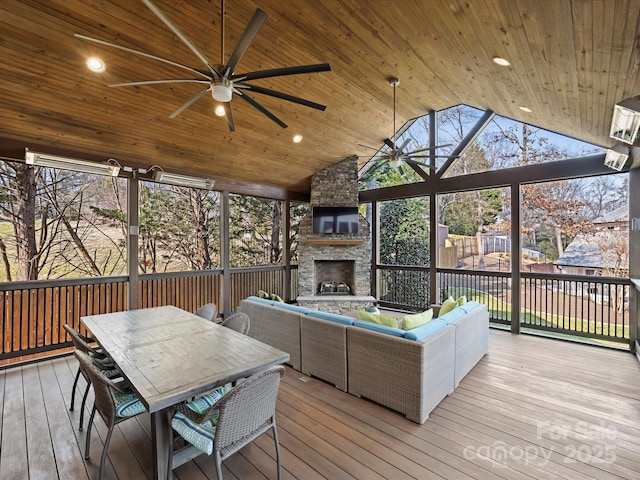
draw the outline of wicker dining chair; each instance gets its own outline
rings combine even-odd
[[[250,327],[250,317],[246,313],[242,312],[239,312],[232,314],[220,324],[225,327],[230,328],[243,334],[243,335],[247,335],[249,331]]]
[[[186,441],[204,453],[215,457],[217,479],[222,480],[222,461],[271,429],[273,433],[276,454],[277,478],[281,479],[281,466],[280,451],[275,416],[276,401],[281,378],[284,376],[285,369],[281,366],[272,366],[249,377],[237,386],[229,390],[225,387],[214,391],[215,397],[209,398],[211,394],[189,403],[182,403],[175,406],[176,411],[172,419],[172,433],[176,432]],[[173,438],[170,438],[170,445],[173,446]],[[203,405],[211,405],[203,410]],[[173,468],[180,466],[174,464]]]
[[[94,347],[89,344],[95,342],[92,338],[81,335],[79,332],[70,326],[65,324],[63,327],[71,339],[76,349],[85,353],[91,358],[93,362],[103,375],[109,378],[116,378],[120,377],[120,373],[108,357],[101,349]],[[77,370],[72,388],[71,396],[70,411],[74,411],[75,399],[75,393],[81,373],[86,382],[86,387],[82,399],[79,423],[79,430],[83,431],[83,424],[86,401],[91,383],[89,377],[84,370],[79,366]]]
[[[80,368],[89,376],[94,392],[94,403],[91,413],[86,434],[85,459],[89,459],[90,453],[91,432],[96,410],[102,418],[108,429],[107,435],[105,439],[100,464],[99,479],[103,480],[104,474],[104,465],[109,444],[115,425],[135,416],[145,412],[146,408],[134,393],[108,378],[102,374],[89,355],[82,351],[76,349],[75,354],[80,364]]]
[[[198,309],[194,314],[206,319],[210,321],[214,321],[217,315],[217,308],[216,304],[212,303],[207,303]]]

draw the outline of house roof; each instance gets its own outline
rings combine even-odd
[[[590,235],[580,234],[565,248],[563,253],[554,263],[559,266],[579,267],[599,269],[624,270],[628,270],[629,266],[628,249],[623,247],[624,243],[628,246],[629,238],[628,231],[614,230],[602,230]],[[622,248],[615,248],[619,245]]]
[[[239,65],[238,72],[330,62],[331,72],[264,79],[254,83],[326,105],[324,112],[256,93],[255,98],[290,126],[284,130],[245,101],[232,100],[236,132],[229,133],[226,121],[213,115],[214,102],[207,94],[172,120],[168,116],[202,87],[183,83],[111,88],[104,84],[186,76],[184,70],[148,57],[78,39],[73,34],[83,34],[199,69],[206,69],[198,57],[139,0],[33,2],[6,0],[0,3],[0,81],[0,158],[23,158],[24,147],[62,151],[95,160],[114,158],[127,167],[147,168],[155,164],[173,173],[186,173],[215,178],[222,189],[242,184],[270,186],[272,190],[255,186],[255,193],[276,194],[282,191],[309,193],[311,175],[354,154],[363,166],[372,152],[361,145],[378,146],[393,133],[393,92],[387,78],[397,76],[397,126],[407,120],[459,104],[470,105],[603,146],[611,145],[608,135],[614,104],[640,91],[638,47],[640,0],[583,1],[443,0],[368,1],[354,0],[227,2],[224,36],[224,59],[229,56],[258,5],[269,17]],[[154,0],[158,6],[216,66],[222,59],[220,2]],[[108,63],[103,74],[89,73],[84,64],[88,55],[98,55]],[[495,55],[509,59],[511,66],[502,68],[491,61]],[[290,141],[295,133],[304,135],[301,144]]]
[[[599,217],[592,221],[596,224],[601,224],[623,222],[628,222],[629,218],[629,208],[628,205],[618,208]]]

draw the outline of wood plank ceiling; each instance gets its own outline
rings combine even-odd
[[[81,153],[89,158],[112,158],[135,168],[160,164],[165,170],[215,178],[220,186],[258,184],[273,187],[272,192],[308,192],[312,174],[346,157],[371,153],[358,144],[377,146],[393,133],[392,89],[386,78],[398,76],[398,125],[411,118],[463,103],[606,146],[613,105],[621,99],[640,94],[638,43],[640,0],[296,0],[226,1],[224,45],[228,57],[257,7],[270,15],[235,72],[328,62],[332,72],[261,80],[254,83],[327,105],[323,112],[257,94],[253,96],[290,126],[284,130],[251,106],[237,99],[231,101],[237,130],[230,134],[225,120],[212,114],[215,103],[208,94],[173,120],[167,116],[202,87],[194,83],[107,89],[106,83],[184,77],[184,71],[161,62],[79,40],[73,33],[84,34],[202,69],[201,61],[139,0],[3,0],[0,9],[0,155],[16,157],[17,147],[38,145]],[[154,0],[157,5],[216,65],[221,61],[220,0]],[[92,73],[83,64],[89,55],[101,56],[108,66],[103,74]],[[511,60],[511,67],[499,67],[490,60],[497,55]],[[305,137],[298,145],[291,141],[297,132]],[[532,113],[524,113],[518,106],[530,107]]]

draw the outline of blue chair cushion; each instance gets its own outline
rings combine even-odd
[[[181,412],[176,412],[173,417],[171,424],[173,429],[187,441],[203,452],[210,455],[213,451],[216,427],[219,414],[217,410],[211,419],[201,424],[195,422]],[[219,400],[230,390],[230,387],[220,387],[212,392],[196,399],[189,403],[188,408],[201,415]]]
[[[200,450],[208,455],[212,455],[215,436],[216,426],[209,421],[201,424],[195,422],[180,412],[176,412],[173,417],[171,422],[172,428],[188,442]]]
[[[110,389],[111,395],[115,405],[115,412],[117,417],[129,417],[137,415],[146,411],[146,408],[134,393],[123,393],[116,390]]]

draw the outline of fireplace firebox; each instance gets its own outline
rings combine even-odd
[[[353,289],[355,274],[355,260],[314,260],[314,270],[315,282],[318,287],[316,293],[318,295],[340,295],[357,294]]]

